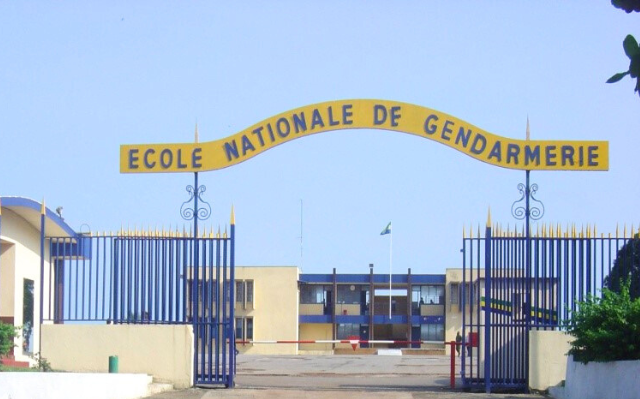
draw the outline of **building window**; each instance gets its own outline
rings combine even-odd
[[[360,304],[361,300],[361,290],[360,286],[354,285],[338,285],[338,297],[337,299],[338,303],[347,304]]]
[[[193,295],[193,287],[195,283],[193,280],[189,279],[187,282],[187,317],[190,321],[194,315],[194,308],[197,304],[198,314],[197,312],[198,317],[207,317],[212,310],[216,300],[215,295],[216,286],[214,281],[211,287],[214,292],[209,292],[209,284],[204,281],[198,281],[197,284],[198,288]],[[130,322],[147,321],[151,320],[150,313],[146,311],[139,313],[136,311],[130,311],[127,320]]]
[[[412,304],[412,315],[416,315],[420,314],[420,305],[425,303],[424,302],[424,301],[421,297],[421,290],[420,286],[413,286],[412,289],[412,294],[411,298]]]
[[[244,301],[244,281],[236,281],[236,302],[241,303],[245,302]]]
[[[459,284],[457,283],[451,283],[450,288],[450,303],[453,304],[458,304],[459,302]]]
[[[437,305],[444,304],[444,286],[432,285],[427,286],[420,286],[420,298],[421,304],[433,304]]]
[[[34,281],[29,279],[23,279],[23,323],[22,321],[23,329],[23,353],[33,353],[33,338],[34,316]]]
[[[243,318],[236,318],[235,321],[235,339],[238,340],[244,340],[244,333]]]
[[[253,318],[246,318],[246,337],[245,335],[246,340],[252,340],[253,338]]]
[[[243,318],[239,317],[235,319],[235,335],[236,333],[235,340],[238,341],[247,341],[253,339],[254,326],[252,317]]]
[[[350,336],[354,336],[359,337],[360,333],[360,324],[337,324],[337,339],[349,339]]]
[[[422,324],[421,327],[421,340],[428,341],[444,341],[444,326],[441,324]]]
[[[247,280],[245,290],[246,288],[246,302],[250,304],[254,303],[253,302],[254,290],[254,284],[253,280]]]
[[[305,284],[301,285],[300,292],[300,304],[320,304],[324,303],[324,287],[321,285],[313,285]]]

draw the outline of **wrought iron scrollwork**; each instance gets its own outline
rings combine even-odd
[[[202,199],[202,195],[206,190],[206,186],[201,185],[196,189],[191,185],[187,185],[186,190],[189,194],[189,199],[182,204],[180,212],[181,216],[184,220],[193,220],[197,216],[198,220],[205,220],[209,218],[211,213],[211,208],[210,204]],[[198,209],[195,209],[196,203],[196,197],[197,199],[197,205]],[[191,205],[192,201],[194,205]]]
[[[526,198],[528,196],[530,200],[529,205],[529,210],[528,210],[530,219],[534,220],[538,220],[542,218],[545,212],[544,204],[534,197],[538,190],[538,185],[534,183],[530,186],[528,191],[525,184],[519,183],[517,187],[521,195],[519,199],[512,204],[511,211],[513,217],[518,220],[523,220],[527,217]]]

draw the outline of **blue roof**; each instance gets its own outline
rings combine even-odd
[[[40,220],[42,204],[34,200],[23,197],[0,197],[1,206],[14,212],[23,218],[35,228],[40,231]],[[45,235],[50,237],[55,236],[77,237],[76,232],[60,217],[56,213],[45,207],[45,212],[47,223],[45,223]]]

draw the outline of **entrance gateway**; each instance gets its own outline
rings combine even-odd
[[[194,173],[194,185],[188,187],[193,207],[187,207],[188,219],[193,220],[194,230],[190,244],[183,247],[184,260],[179,263],[190,276],[189,286],[175,292],[183,295],[181,315],[193,324],[195,338],[194,365],[194,384],[222,384],[233,387],[235,357],[234,320],[234,222],[227,254],[227,241],[208,241],[198,237],[198,221],[208,217],[208,211],[201,212],[199,203],[204,186],[198,186],[198,173],[226,168],[245,161],[269,149],[297,138],[328,131],[348,129],[378,129],[402,132],[439,142],[483,162],[506,168],[526,171],[526,185],[523,192],[526,197],[524,244],[507,247],[504,257],[496,257],[488,226],[483,250],[478,249],[481,241],[464,241],[464,282],[462,286],[463,310],[466,302],[470,304],[472,317],[464,319],[464,345],[485,348],[467,373],[463,364],[462,375],[465,385],[483,384],[489,392],[492,385],[507,380],[510,387],[521,387],[526,381],[525,363],[528,359],[528,351],[521,348],[531,328],[557,328],[557,309],[552,309],[546,299],[532,303],[532,291],[537,297],[558,299],[556,295],[537,294],[541,283],[545,287],[556,287],[559,281],[550,282],[549,278],[560,278],[560,274],[539,276],[531,273],[532,248],[529,224],[531,213],[529,176],[530,170],[607,171],[609,166],[608,141],[517,140],[496,135],[442,112],[412,104],[383,100],[355,99],[332,101],[298,108],[267,119],[226,138],[200,143],[196,137],[195,143],[122,145],[120,149],[120,173]],[[496,305],[507,301],[503,297],[509,297],[512,311],[519,309],[527,315],[537,309],[534,317],[523,316],[524,324],[515,315],[512,322],[495,322],[494,318],[505,313],[505,309]],[[126,311],[122,304],[138,288],[122,279],[126,289],[114,293],[121,298],[113,298],[113,308]],[[525,253],[523,264],[507,262],[496,275],[494,262]],[[507,353],[497,367],[491,356],[496,353]],[[500,297],[491,284],[499,277]],[[480,252],[484,258],[484,272],[480,269]],[[123,254],[122,259],[130,263],[132,257]],[[501,341],[495,337],[509,337],[508,341]],[[136,270],[135,264],[127,270]],[[225,276],[231,280],[224,284]],[[471,270],[468,278],[466,268]]]

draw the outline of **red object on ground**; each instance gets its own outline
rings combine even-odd
[[[476,332],[469,332],[469,345],[472,347],[477,348],[478,346],[478,333]]]
[[[450,387],[455,390],[455,362],[456,358],[455,354],[456,342],[451,340],[450,344],[451,348],[450,347],[451,357],[451,363],[450,368],[451,366],[450,375]]]
[[[21,361],[16,361],[13,356],[14,355],[12,355],[5,358],[0,359],[0,364],[11,367],[24,368],[28,368],[30,367],[29,362]]]
[[[360,340],[360,337],[358,336],[349,336],[348,339],[351,340]],[[354,351],[356,350],[358,343],[351,343],[351,345]]]

